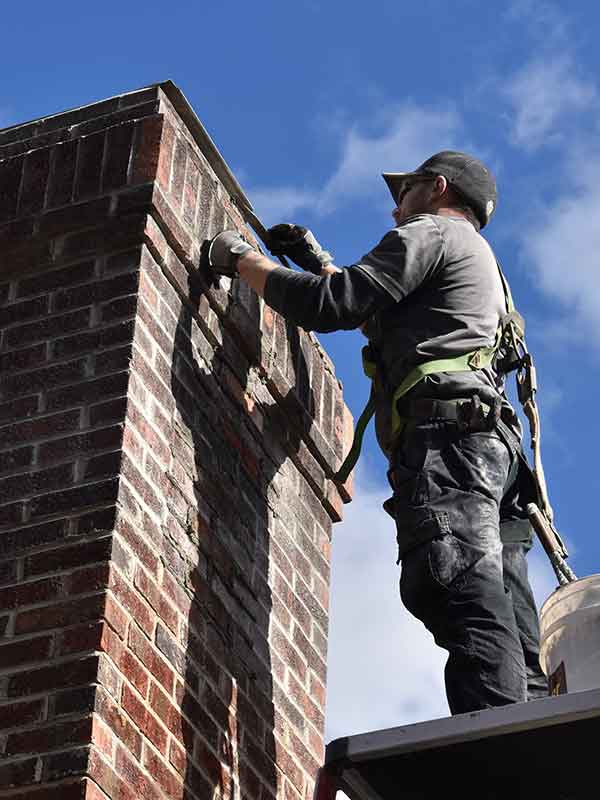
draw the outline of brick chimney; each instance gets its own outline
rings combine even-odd
[[[226,226],[249,232],[232,198],[244,195],[180,91],[168,82],[0,132],[0,797],[34,800],[153,800],[178,799],[308,800],[323,753],[331,528],[351,494],[346,486],[338,490],[328,477],[338,466],[352,427],[332,365],[316,338],[285,322],[239,281],[209,288],[201,244]]]

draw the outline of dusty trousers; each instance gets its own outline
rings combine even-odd
[[[438,645],[449,652],[445,673],[447,699],[452,715],[547,695],[547,681],[539,665],[539,622],[527,573],[526,555],[533,541],[521,494],[517,456],[495,432],[462,433],[454,422],[434,421],[411,426],[403,435],[390,464],[389,479],[395,494],[385,506],[395,519],[401,564],[400,594],[405,607],[429,629]]]

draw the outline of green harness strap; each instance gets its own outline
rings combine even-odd
[[[392,399],[392,438],[398,437],[405,421],[398,415],[397,402],[426,376],[433,373],[466,371],[483,369],[490,365],[502,341],[504,326],[501,320],[497,330],[494,344],[453,358],[433,360],[416,366],[404,379],[394,392]],[[377,376],[377,364],[370,356],[370,345],[362,348],[363,371],[372,382],[369,398],[356,424],[352,446],[340,468],[333,478],[336,482],[344,483],[355,466],[360,455],[364,433],[375,412],[376,407],[375,394],[375,384]],[[510,289],[499,263],[496,261],[503,286],[507,311],[507,316],[512,315],[515,309]]]

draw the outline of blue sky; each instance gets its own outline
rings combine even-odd
[[[379,173],[411,169],[438,149],[466,149],[486,160],[498,176],[499,210],[485,233],[505,268],[518,306],[528,321],[528,343],[536,355],[544,430],[543,454],[558,526],[572,547],[571,566],[581,575],[600,571],[600,542],[594,504],[600,488],[597,466],[600,333],[600,107],[599,5],[588,1],[565,4],[519,0],[484,5],[473,0],[422,0],[418,4],[377,0],[370,3],[306,0],[293,2],[165,3],[131,1],[84,5],[67,0],[59,4],[7,5],[3,12],[1,127],[56,112],[169,78],[181,87],[267,225],[289,220],[309,226],[341,265],[350,264],[373,246],[391,225],[391,201]],[[357,477],[356,499],[335,531],[328,725],[329,738],[358,730],[404,723],[446,713],[441,680],[442,655],[401,607],[398,595],[393,528],[379,505],[385,496],[385,464],[370,435]],[[346,333],[320,336],[335,362],[350,408],[357,417],[369,391],[360,367],[360,334]],[[536,594],[541,600],[553,589],[553,578],[538,551],[531,559]]]

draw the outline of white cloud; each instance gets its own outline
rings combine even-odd
[[[320,210],[324,213],[334,209],[346,198],[373,195],[381,191],[381,172],[386,171],[411,171],[434,152],[443,149],[450,149],[457,136],[461,126],[460,118],[455,111],[435,111],[415,106],[406,106],[386,115],[383,128],[378,134],[364,134],[356,125],[347,132],[343,143],[340,162],[335,172],[327,182],[321,194]]]
[[[571,337],[578,331],[591,336],[591,341],[597,341],[600,334],[600,282],[598,278],[600,271],[600,227],[596,222],[600,217],[600,154],[595,163],[589,162],[584,165],[570,164],[569,174],[580,178],[580,184],[561,197],[534,221],[522,234],[522,247],[525,258],[533,265],[539,286],[549,296],[553,298],[570,311]]]
[[[355,499],[347,511],[345,521],[334,529],[333,563],[328,675],[327,739],[449,715],[443,685],[444,652],[436,647],[430,633],[402,607],[398,586],[400,569],[396,564],[395,525],[380,506],[389,493],[383,489],[366,486],[363,475],[359,474]]]
[[[327,740],[363,732],[447,716],[448,712],[442,675],[447,654],[437,647],[423,625],[411,616],[401,603],[398,587],[400,568],[396,566],[395,524],[380,506],[389,493],[384,488],[367,485],[363,469],[358,476],[355,499],[347,511],[346,520],[334,529],[333,563],[328,675]],[[542,549],[536,545],[529,559],[530,579],[539,606],[557,586],[554,574]]]
[[[381,172],[411,170],[437,150],[454,148],[462,126],[460,116],[453,110],[439,111],[407,105],[381,115],[375,132],[366,132],[356,123],[343,134],[338,165],[321,187],[296,187],[290,184],[271,187],[259,186],[248,189],[248,195],[259,216],[263,216],[269,225],[301,210],[308,209],[320,215],[330,213],[346,202],[358,198],[385,197],[385,187],[381,179]]]
[[[291,186],[269,187],[250,189],[247,193],[251,202],[257,213],[267,227],[282,221],[291,220],[299,210],[314,208],[319,205],[319,192],[308,189],[301,189]]]
[[[530,62],[513,77],[504,88],[503,93],[510,103],[514,117],[512,129],[512,139],[518,145],[530,150],[536,149],[544,145],[561,143],[564,139],[566,131],[577,112],[586,112],[598,96],[593,84],[577,77],[574,61],[569,55],[563,54],[559,57],[549,55]]]

